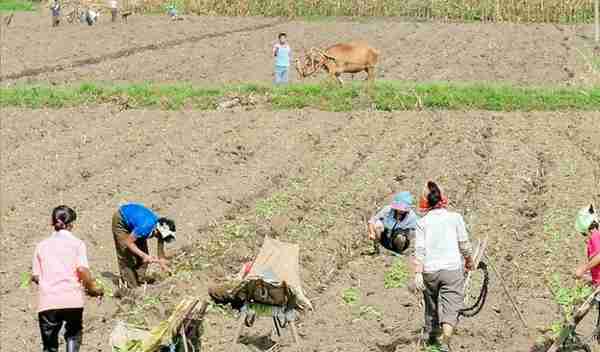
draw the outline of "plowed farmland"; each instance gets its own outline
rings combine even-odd
[[[49,212],[57,204],[70,204],[79,213],[75,233],[86,242],[92,271],[110,285],[118,271],[109,220],[121,202],[138,201],[177,221],[178,243],[168,248],[176,274],[137,292],[135,302],[109,297],[87,301],[83,351],[109,351],[108,337],[117,318],[150,327],[166,317],[180,298],[191,294],[205,298],[209,286],[236,272],[257,253],[265,235],[301,245],[302,280],[316,310],[301,314],[299,325],[303,351],[412,351],[423,318],[418,299],[403,288],[385,288],[385,275],[399,259],[384,252],[375,256],[366,238],[364,220],[399,190],[419,192],[427,179],[439,180],[450,199],[452,207],[465,216],[472,239],[489,238],[488,256],[503,277],[492,275],[488,302],[476,318],[462,319],[453,345],[456,351],[528,351],[561,314],[548,284],[557,273],[563,285],[572,287],[574,267],[585,258],[584,238],[572,232],[572,217],[576,209],[593,200],[600,204],[600,112],[529,112],[445,111],[381,112],[359,111],[339,113],[310,110],[194,111],[118,110],[108,104],[62,109],[3,108],[0,121],[2,254],[0,271],[1,327],[0,347],[3,352],[39,351],[35,288],[20,288],[20,276],[29,270],[35,244],[50,233]],[[380,75],[386,79],[415,80],[503,81],[528,85],[583,83],[589,76],[575,48],[585,48],[590,27],[412,23],[388,20],[357,22],[294,22],[269,19],[192,18],[172,24],[158,17],[132,17],[127,25],[65,26],[50,30],[38,14],[17,14],[14,26],[2,29],[2,85],[36,82],[62,84],[82,81],[167,82],[182,80],[205,84],[270,80],[269,49],[276,32],[287,31],[296,50],[357,37],[369,39],[384,52]],[[230,311],[212,305],[205,324],[202,351],[230,351],[236,323]],[[239,349],[268,350],[270,323],[267,318],[244,332]],[[525,329],[501,287],[503,279],[526,320]],[[342,299],[349,288],[358,295],[354,305]],[[592,330],[592,317],[581,324],[583,332]]]
[[[38,14],[16,14],[11,26],[2,28],[1,76],[4,84],[19,82],[48,82],[54,84],[81,81],[139,82],[144,81],[187,81],[212,85],[227,82],[265,81],[271,78],[272,70],[268,62],[271,48],[278,32],[287,32],[296,57],[312,47],[325,47],[336,42],[358,39],[367,40],[383,53],[378,72],[379,77],[389,80],[442,81],[502,81],[521,84],[547,84],[564,85],[589,81],[592,26],[527,25],[437,24],[396,20],[368,20],[361,22],[346,20],[306,22],[267,18],[221,18],[189,17],[184,21],[171,22],[160,16],[134,16],[126,23],[111,24],[104,17],[98,26],[66,25],[49,30],[49,19]]]

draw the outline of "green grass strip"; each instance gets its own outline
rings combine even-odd
[[[27,1],[11,0],[0,0],[0,12],[26,11],[33,11],[36,9],[35,8],[32,2]]]
[[[138,84],[113,85],[96,83],[88,83],[72,86],[19,86],[0,89],[0,107],[57,108],[103,104],[127,104],[129,109],[154,108],[168,110],[192,109],[201,110],[212,110],[217,108],[219,103],[236,97],[247,103],[255,102],[268,108],[281,110],[311,108],[327,111],[345,111],[371,109],[382,111],[417,110],[421,109],[442,110],[534,111],[582,110],[587,111],[600,111],[600,87],[587,88],[567,87],[556,88],[540,87],[520,87],[505,85],[492,85],[481,83],[414,83],[381,81],[368,90],[365,85],[357,83],[340,86],[328,83],[316,84],[294,84],[282,87],[255,84],[215,87],[205,87],[186,84],[172,85],[146,83]]]

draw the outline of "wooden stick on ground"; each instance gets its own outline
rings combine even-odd
[[[505,282],[503,278],[497,270],[494,265],[492,261],[491,262],[488,257],[488,263],[494,272],[495,274],[500,280],[502,286],[513,307],[514,311],[516,312],[527,332],[529,335],[529,329],[525,319],[519,309],[508,288],[507,287]]]

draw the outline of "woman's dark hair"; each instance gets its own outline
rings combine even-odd
[[[283,37],[287,37],[287,34],[283,32],[278,34],[278,39],[281,39]]]
[[[598,221],[596,220],[592,221],[592,222],[589,227],[589,231],[597,230],[600,229],[600,225]],[[594,214],[596,211],[593,205],[590,205],[590,206],[589,210],[590,214]]]
[[[172,232],[175,232],[176,230],[175,222],[174,221],[170,219],[165,217],[162,217],[158,219],[158,224],[163,225],[163,224],[167,224],[167,225]]]
[[[430,181],[427,183],[427,187],[429,191],[429,192],[427,196],[427,200],[430,208],[432,208],[436,206],[442,199],[441,191],[436,183]]]
[[[56,231],[67,229],[68,225],[72,224],[76,220],[77,216],[75,211],[71,208],[65,205],[61,205],[53,209],[51,221],[53,226]]]

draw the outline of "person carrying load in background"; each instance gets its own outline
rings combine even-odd
[[[61,6],[59,0],[54,0],[51,5],[50,8],[52,16],[52,27],[56,27],[59,25],[60,21],[60,16]]]
[[[450,350],[450,341],[454,328],[458,322],[459,313],[462,308],[464,300],[464,270],[473,270],[472,250],[468,235],[463,218],[460,214],[446,210],[447,200],[435,182],[428,182],[427,186],[428,192],[426,198],[421,200],[419,208],[426,209],[426,215],[418,220],[416,228],[415,247],[416,265],[414,283],[415,287],[424,294],[425,312],[425,330],[429,335],[428,344],[433,345],[440,343],[439,350],[445,352]],[[441,326],[441,340],[437,341]]]
[[[412,208],[414,201],[412,194],[405,191],[395,195],[391,203],[378,211],[368,222],[368,236],[370,240],[380,243],[384,248],[400,254],[407,250],[410,256],[414,255],[414,242],[415,230],[418,217]]]
[[[112,220],[112,227],[121,278],[128,288],[138,287],[142,283],[148,281],[145,275],[148,263],[158,263],[163,270],[167,270],[167,262],[164,249],[164,243],[169,243],[175,241],[176,228],[173,220],[163,217],[159,218],[153,211],[140,204],[132,203],[121,206],[114,214]],[[149,255],[147,240],[155,236],[158,240],[157,247],[157,257]]]
[[[81,344],[82,336],[82,322],[84,302],[84,291],[91,296],[103,296],[103,290],[97,287],[90,273],[85,244],[71,233],[76,217],[75,210],[63,205],[55,208],[52,213],[51,221],[54,231],[52,235],[38,244],[32,262],[32,281],[38,284],[39,288],[38,307],[38,318],[44,352],[57,352],[59,345],[58,336],[64,324],[65,328],[66,352],[78,352]]]

